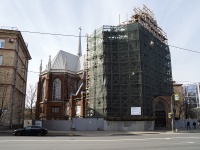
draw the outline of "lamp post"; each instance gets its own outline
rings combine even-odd
[[[174,128],[175,122],[174,120],[175,119],[174,115],[175,117],[174,112],[174,96],[176,101],[179,100],[179,94],[172,94],[171,99],[171,116],[172,114],[171,121],[171,126],[172,132],[174,132]]]
[[[171,127],[173,133],[174,131],[174,102],[173,98],[174,94],[172,94],[171,99]]]

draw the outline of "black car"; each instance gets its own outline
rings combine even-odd
[[[47,134],[48,132],[48,130],[42,127],[33,125],[32,126],[28,126],[24,128],[14,130],[13,133],[13,135],[21,136],[22,135],[33,135],[42,136],[43,134],[43,136]]]

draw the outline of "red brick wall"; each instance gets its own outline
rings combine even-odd
[[[77,85],[79,81],[80,80],[84,77],[81,75],[80,76],[71,74],[57,73],[46,73],[39,77],[38,88],[38,92],[36,106],[36,119],[41,119],[42,115],[44,118],[45,119],[66,119],[70,116],[74,116],[75,114],[75,108],[77,104],[81,106],[81,111],[82,109],[81,116],[85,115],[84,114],[82,108],[84,108],[83,104],[83,100],[81,100],[85,97],[83,95],[81,99],[81,92],[76,96],[73,97],[71,102],[70,105],[70,111],[69,116],[65,116],[66,106],[66,102],[70,101],[70,94],[73,93],[75,94],[77,91],[78,87]],[[61,101],[52,101],[53,87],[53,82],[56,78],[60,79],[61,83]],[[46,99],[47,101],[42,102],[42,91],[44,80],[46,80]],[[59,107],[60,109],[59,113],[52,113],[52,107],[56,107],[55,106]],[[41,110],[41,108],[42,106],[44,111],[42,114]],[[85,86],[83,86],[82,90],[85,91]],[[75,99],[80,99],[77,101],[73,99]]]

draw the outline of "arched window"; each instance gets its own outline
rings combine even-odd
[[[57,78],[56,78],[53,83],[53,101],[60,101],[61,99],[61,81]]]
[[[42,88],[42,101],[44,101],[46,96],[46,80],[44,80]]]

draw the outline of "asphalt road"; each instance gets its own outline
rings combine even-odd
[[[154,149],[161,150],[200,150],[200,133],[172,133],[170,134],[147,134],[124,136],[125,135],[109,136],[94,137],[72,136],[47,136],[41,137],[35,136],[0,136],[0,150],[145,150],[143,149],[150,150],[156,150]]]

